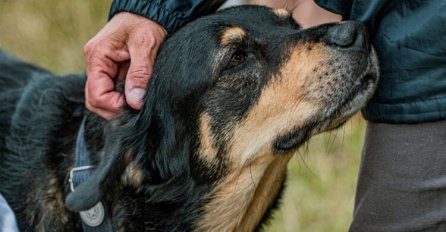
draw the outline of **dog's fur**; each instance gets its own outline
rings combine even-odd
[[[366,41],[359,47],[352,43],[356,36],[363,36],[364,30],[358,23],[333,24],[302,30],[284,10],[273,10],[262,7],[245,6],[224,10],[190,23],[173,35],[163,44],[156,62],[143,109],[139,111],[127,109],[117,118],[108,122],[84,109],[84,75],[74,75],[58,78],[46,71],[0,53],[0,183],[0,191],[15,210],[20,229],[24,231],[81,231],[80,219],[76,212],[90,208],[100,200],[109,205],[114,231],[252,231],[260,228],[276,205],[284,186],[287,163],[294,151],[312,135],[338,127],[365,104],[376,86],[377,76],[375,55]],[[73,167],[76,136],[84,117],[86,142],[96,168],[92,177],[70,194],[68,180],[69,172]]]

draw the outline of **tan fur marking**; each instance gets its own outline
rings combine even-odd
[[[241,223],[242,218],[250,204],[255,192],[256,187],[258,184],[269,163],[271,163],[273,158],[271,154],[263,156],[255,162],[241,170],[234,170],[217,188],[215,192],[212,196],[211,202],[205,206],[204,219],[198,223],[199,231],[216,232],[227,232],[236,231],[237,226]]]
[[[37,188],[31,193],[27,197],[27,204],[31,206],[33,210],[27,211],[27,218],[31,224],[35,224],[36,231],[45,231],[45,228],[52,224],[57,225],[61,225],[67,223],[70,219],[70,214],[64,206],[64,200],[61,187],[55,173],[51,171],[46,173],[47,183]]]
[[[143,180],[144,176],[143,170],[139,166],[134,160],[133,161],[134,157],[133,149],[129,149],[124,155],[125,165],[126,167],[124,173],[121,177],[121,180],[124,185],[129,185],[135,187],[139,187],[141,184]]]
[[[213,196],[211,203],[205,206],[205,211],[212,214],[205,213],[205,219],[201,221],[199,225],[200,231],[219,232],[227,232],[238,231],[236,232],[252,231],[261,219],[265,211],[277,194],[286,172],[286,166],[291,156],[284,155],[275,157],[270,153],[262,156],[254,161],[240,171],[233,172],[218,188]]]
[[[200,135],[200,152],[201,158],[210,163],[214,163],[216,160],[217,152],[214,146],[214,139],[213,135],[211,131],[211,119],[209,115],[207,114],[203,114],[200,119],[200,129],[199,127]]]
[[[277,8],[272,10],[273,12],[273,13],[282,18],[286,18],[291,16],[289,15],[291,15],[289,11],[283,8]]]
[[[279,191],[286,175],[286,169],[289,159],[293,156],[279,156],[270,164],[257,187],[253,198],[240,224],[237,229],[237,231],[253,231],[256,227],[262,218],[265,212],[275,198]]]
[[[274,139],[294,128],[305,124],[320,107],[317,103],[312,102],[305,98],[306,94],[305,90],[311,81],[313,69],[326,57],[318,45],[313,45],[312,49],[308,50],[305,44],[295,47],[289,60],[283,67],[281,72],[270,80],[269,84],[265,86],[257,103],[248,114],[245,120],[236,125],[229,146],[228,158],[231,169],[230,173],[215,189],[210,195],[210,201],[204,208],[204,217],[197,225],[199,231],[219,231],[223,232],[242,231],[251,231],[261,219],[265,211],[278,192],[286,170],[286,164],[291,156],[282,155],[273,155],[273,145]]]
[[[236,43],[241,43],[246,34],[245,30],[239,27],[231,27],[227,29],[226,28],[221,37],[221,45],[223,46],[227,46]]]
[[[134,187],[139,187],[141,184],[143,180],[144,175],[142,169],[134,162],[133,162],[128,165],[122,178],[123,183],[126,185],[130,185]]]
[[[133,160],[134,156],[133,157],[134,153],[133,155],[133,149],[129,149],[129,150],[125,152],[124,156],[125,160],[125,165],[129,165]]]
[[[248,115],[245,121],[236,126],[230,148],[230,158],[236,166],[243,164],[254,155],[265,149],[270,149],[273,141],[276,137],[296,127],[304,124],[320,107],[316,102],[309,101],[304,97],[308,94],[305,90],[308,84],[313,81],[310,74],[317,64],[319,60],[323,60],[324,56],[316,47],[311,51],[306,50],[306,45],[302,45],[295,49],[290,58],[287,64],[285,64],[278,76],[273,77],[269,84],[264,88],[257,104]]]

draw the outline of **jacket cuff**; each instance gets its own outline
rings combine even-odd
[[[136,14],[147,18],[156,22],[165,28],[169,33],[173,33],[188,21],[178,13],[165,8],[164,6],[158,3],[145,0],[113,0],[109,14],[108,21],[116,14],[120,12],[128,12]]]

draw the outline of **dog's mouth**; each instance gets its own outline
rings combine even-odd
[[[345,122],[362,108],[363,108],[373,95],[377,86],[378,78],[378,74],[375,61],[371,61],[368,66],[366,70],[361,74],[357,84],[353,86],[352,90],[351,90],[349,95],[337,106],[333,106],[330,114],[326,116],[326,120],[324,120],[326,126],[322,126],[318,131],[321,132],[332,130],[337,128],[344,124]]]
[[[321,118],[323,119],[307,123],[305,127],[297,128],[286,134],[278,137],[275,141],[274,146],[274,150],[279,153],[285,153],[299,147],[308,140],[311,135],[333,130],[343,125],[346,121],[363,107],[370,98],[376,86],[376,75],[368,72],[362,79],[360,85],[357,86],[340,106],[333,110],[332,114],[328,116],[314,117],[317,118]]]
[[[277,137],[273,144],[275,151],[279,153],[285,153],[298,148],[304,143],[313,135],[327,131],[333,130],[341,126],[365,105],[372,96],[376,88],[378,79],[377,65],[374,54],[372,53],[368,67],[364,71],[357,80],[356,84],[351,87],[350,93],[345,96],[338,104],[326,107],[320,111],[305,123],[305,125],[293,129],[289,132]]]
[[[376,87],[376,81],[377,79],[376,74],[368,73],[363,78],[360,85],[353,91],[340,107],[336,109],[334,114],[325,121],[322,125],[317,131],[320,133],[336,129],[343,125],[349,119],[362,108],[364,107],[367,102],[371,97]]]
[[[311,133],[310,125],[309,127],[304,128],[300,128],[292,130],[292,132],[281,136],[274,142],[274,150],[278,153],[285,153],[298,147],[304,143],[309,137]]]

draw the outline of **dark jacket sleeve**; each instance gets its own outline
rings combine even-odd
[[[350,17],[353,0],[344,0],[340,1],[326,0],[314,0],[316,4],[317,4],[321,7],[331,12],[341,15],[343,18],[343,20],[348,20]]]
[[[169,33],[173,33],[186,23],[200,16],[214,12],[223,4],[225,0],[113,0],[109,15],[109,20],[116,14],[123,11],[134,13],[145,17],[157,22],[165,28]]]

